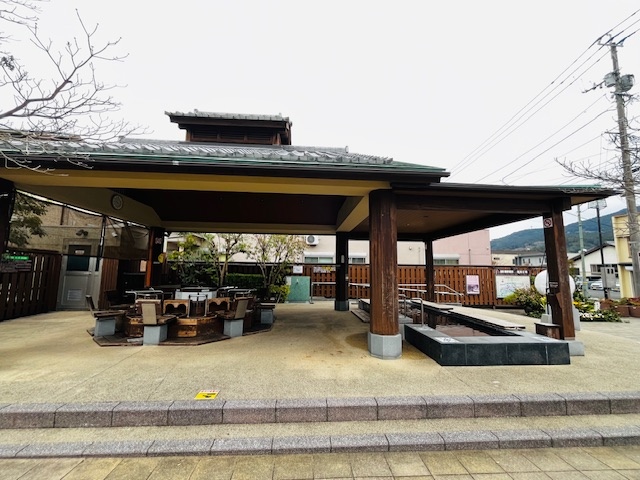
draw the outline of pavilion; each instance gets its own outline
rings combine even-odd
[[[371,264],[371,315],[368,351],[379,358],[398,358],[402,352],[402,340],[399,332],[397,284],[397,240],[423,240],[426,245],[427,291],[434,292],[432,241],[438,239],[542,215],[548,264],[549,298],[554,323],[560,324],[561,337],[571,341],[575,336],[562,212],[576,205],[616,194],[612,190],[595,187],[522,187],[448,183],[441,181],[449,175],[444,169],[400,162],[388,158],[352,153],[344,148],[303,147],[291,145],[291,120],[279,116],[191,112],[168,112],[169,119],[187,132],[185,141],[130,140],[99,144],[73,139],[6,137],[0,141],[0,151],[6,157],[28,161],[28,167],[16,168],[8,161],[0,171],[0,242],[5,251],[16,189],[150,228],[147,284],[154,285],[159,274],[162,239],[166,231],[311,234],[336,234],[337,282],[335,310],[348,310],[348,239],[369,239]],[[41,172],[52,168],[50,175]]]

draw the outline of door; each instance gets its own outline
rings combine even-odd
[[[68,246],[67,250],[67,254],[63,256],[61,274],[61,285],[57,308],[60,310],[82,310],[86,309],[85,299],[87,295],[92,295],[95,287],[99,284],[99,271],[96,271],[96,257],[91,257],[91,250],[92,246],[89,244],[73,244]]]

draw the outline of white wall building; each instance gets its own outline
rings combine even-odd
[[[491,265],[491,255],[489,229],[479,231],[447,238],[435,241],[433,245],[434,255],[434,264],[439,265],[467,265],[486,266]],[[336,245],[334,236],[320,235],[306,235],[305,239],[307,244],[304,254],[304,263],[319,263],[332,264],[336,262],[335,255]],[[398,265],[424,265],[426,261],[424,241],[407,241],[398,243]],[[369,264],[369,242],[365,240],[349,240],[349,255],[350,263],[359,264]]]
[[[576,269],[583,278],[589,280],[601,279],[603,268],[602,266],[601,247],[594,247],[584,253],[585,272],[582,271],[582,262],[580,253],[569,258],[570,267]],[[607,286],[614,287],[618,280],[618,259],[614,242],[606,242],[602,249],[602,254],[604,257],[604,269],[606,273],[606,278]]]
[[[492,264],[491,255],[489,229],[479,231],[447,238],[435,241],[433,245],[434,253],[434,264],[439,265],[464,265],[487,266]],[[320,235],[310,234],[305,236],[306,248],[302,257],[299,261],[304,263],[335,264],[336,239],[334,235]],[[405,242],[398,242],[398,265],[425,265],[426,260],[424,242],[418,241]],[[350,240],[349,245],[349,261],[353,264],[369,264],[369,242],[365,240]],[[180,233],[172,233],[167,240],[166,251],[178,250],[178,243],[184,239]],[[236,254],[231,261],[238,262],[253,262],[245,254]]]

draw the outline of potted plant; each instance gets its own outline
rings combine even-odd
[[[629,316],[638,318],[639,316],[640,318],[640,299],[638,298],[633,298],[629,299]]]
[[[614,303],[614,308],[621,317],[629,317],[630,315],[630,306],[631,306],[628,299],[626,298],[621,298]]]

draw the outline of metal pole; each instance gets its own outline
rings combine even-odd
[[[579,230],[579,244],[581,255],[581,270],[582,282],[581,289],[585,297],[588,295],[587,289],[586,273],[585,256],[584,241],[583,228],[581,216],[581,205],[578,205],[577,207]]]
[[[601,265],[601,277],[603,288],[604,295],[604,299],[608,299],[608,291],[606,279],[606,267],[604,259],[604,247],[602,237],[602,233],[600,215],[600,208],[599,201],[596,205],[597,217],[598,230],[599,236],[600,249]]]

